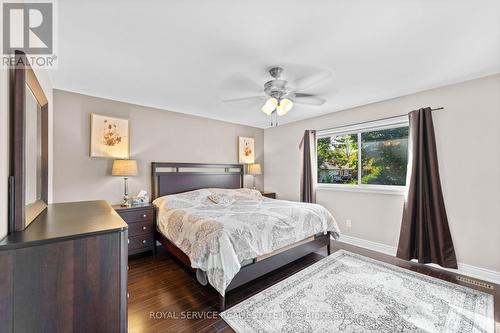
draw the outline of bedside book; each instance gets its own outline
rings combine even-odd
[[[268,198],[275,199],[276,199],[276,193],[274,192],[264,191],[260,191],[261,195]]]

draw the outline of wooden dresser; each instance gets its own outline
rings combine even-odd
[[[127,225],[105,200],[70,203],[52,204],[23,231],[10,234],[0,241],[0,332],[127,332]]]
[[[116,211],[128,225],[128,251],[129,255],[132,255],[152,250],[154,254],[156,248],[154,236],[155,234],[155,222],[154,224],[155,216],[155,207],[151,204],[144,204],[140,205],[136,205],[129,207],[123,207],[119,205],[114,205],[112,206]]]

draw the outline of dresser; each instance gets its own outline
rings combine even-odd
[[[24,230],[10,234],[0,241],[0,332],[127,332],[127,225],[106,201],[86,201],[82,202],[51,204]]]
[[[142,204],[140,205],[136,205],[129,207],[124,207],[117,205],[112,206],[116,211],[128,225],[128,252],[130,256],[148,251],[156,251],[154,235],[155,231],[155,207],[151,204]]]

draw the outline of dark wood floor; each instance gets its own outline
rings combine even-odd
[[[129,332],[233,332],[217,314],[218,298],[216,291],[199,285],[193,274],[186,270],[163,250],[158,247],[158,253],[156,257],[150,255],[129,259],[129,295],[128,314]],[[495,295],[495,310],[496,332],[500,333],[500,285],[494,285],[494,290],[487,289],[467,284],[457,280],[456,274],[420,264],[405,261],[386,255],[339,242],[332,242],[332,251],[343,249],[428,275],[476,289]],[[227,297],[226,306],[237,303],[287,277],[321,259],[325,254],[314,253],[282,268],[230,293]]]

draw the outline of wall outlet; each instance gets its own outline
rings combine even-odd
[[[351,228],[352,226],[352,221],[350,219],[346,219],[345,223],[346,227]]]

